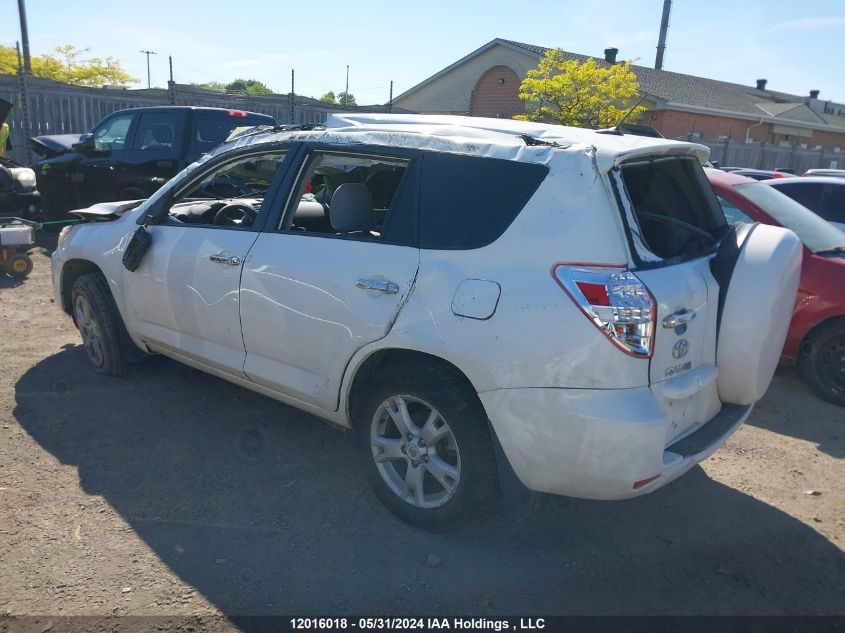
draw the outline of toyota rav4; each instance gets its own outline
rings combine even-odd
[[[445,530],[478,516],[514,483],[530,491],[611,501],[648,493],[670,482],[716,450],[741,425],[771,382],[794,305],[801,258],[800,242],[790,230],[764,225],[729,226],[701,167],[708,149],[691,143],[507,120],[421,115],[342,114],[331,117],[324,128],[305,130],[250,129],[180,173],[146,201],[103,204],[74,212],[87,222],[65,229],[51,263],[56,301],[72,316],[96,371],[120,375],[144,352],[165,355],[351,429],[370,484],[381,501],[404,520],[430,529]]]

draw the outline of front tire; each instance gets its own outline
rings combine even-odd
[[[392,512],[411,525],[438,532],[460,528],[475,518],[484,516],[497,497],[498,478],[494,451],[485,413],[476,393],[466,385],[460,377],[440,366],[423,364],[415,367],[389,366],[377,373],[353,411],[353,424],[358,452],[369,483],[376,495]]]
[[[837,320],[821,326],[809,336],[802,344],[798,362],[799,372],[807,383],[820,398],[840,406],[845,406],[845,320]]]
[[[124,341],[122,321],[105,280],[99,273],[83,274],[74,283],[72,293],[73,318],[81,336],[87,354],[95,370],[99,373],[111,376],[121,376],[127,372],[129,358]]]

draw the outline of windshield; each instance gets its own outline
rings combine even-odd
[[[771,187],[761,183],[747,183],[733,186],[735,190],[760,208],[783,226],[795,232],[804,245],[813,252],[826,251],[845,247],[845,234],[841,231],[805,207],[784,194]]]

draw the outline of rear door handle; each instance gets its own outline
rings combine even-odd
[[[223,254],[219,253],[217,254],[213,254],[209,256],[209,260],[215,263],[223,264],[231,266],[239,266],[241,263],[241,258],[234,256],[227,256]]]
[[[663,319],[662,324],[664,328],[669,329],[674,329],[674,328],[686,325],[694,319],[697,311],[684,309],[668,316]]]
[[[360,289],[380,291],[386,294],[397,294],[399,291],[399,286],[392,282],[379,280],[365,279],[358,279],[355,285]]]

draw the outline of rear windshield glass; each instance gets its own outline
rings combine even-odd
[[[793,231],[807,248],[814,252],[845,249],[845,234],[826,221],[791,198],[770,186],[760,183],[734,184],[734,189],[761,209],[784,227]]]
[[[490,158],[431,153],[424,157],[420,202],[420,243],[422,248],[439,249],[468,249],[481,247],[493,242],[501,236],[533,195],[549,171],[545,165]]]
[[[727,224],[714,193],[698,161],[693,158],[675,158],[656,159],[628,164],[622,168],[621,175],[627,197],[626,215],[638,255],[644,260],[684,258],[696,256],[713,247],[726,229]]]

